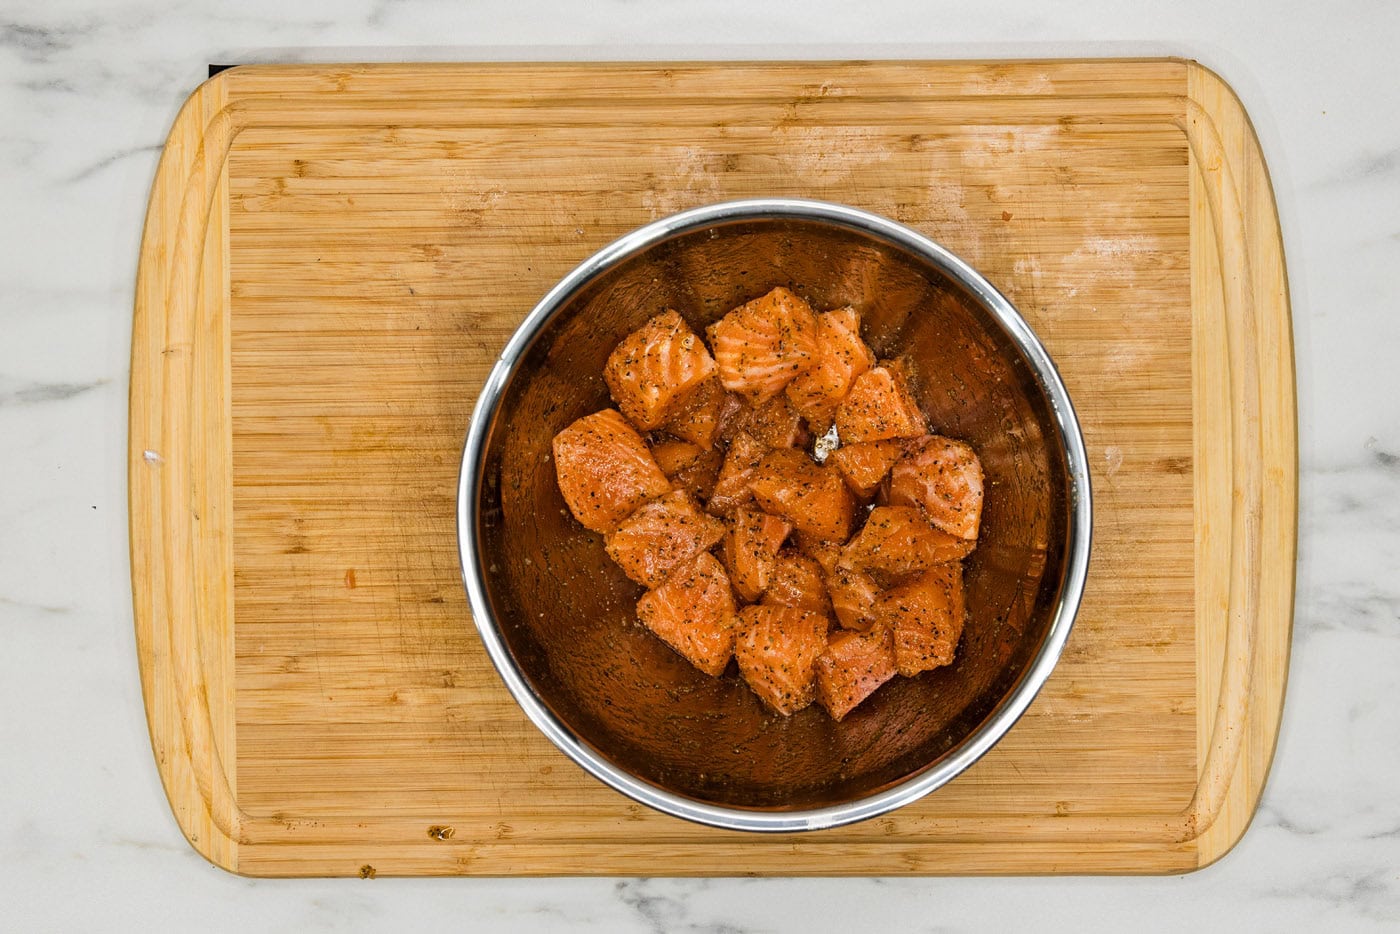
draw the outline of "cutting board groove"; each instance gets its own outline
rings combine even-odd
[[[1278,734],[1291,630],[1297,492],[1295,408],[1289,309],[1277,214],[1259,147],[1238,99],[1210,70],[1176,59],[1111,61],[245,66],[222,71],[194,92],[171,129],[152,192],[138,271],[130,401],[130,514],[136,633],[152,745],[177,822],[198,852],[245,875],[462,874],[832,874],[1181,872],[1215,861],[1241,837],[1257,804]],[[458,455],[477,388],[524,312],[569,268],[612,238],[655,217],[714,200],[757,195],[810,196],[849,203],[898,218],[960,252],[1015,301],[1054,355],[1084,422],[1095,491],[1095,548],[1084,606],[1060,665],[1024,719],[972,770],[924,800],[878,820],[814,834],[752,837],[695,826],[645,810],[590,779],[537,734],[505,692],[475,637],[460,583],[452,515]]]

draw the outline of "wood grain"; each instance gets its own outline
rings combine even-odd
[[[176,120],[153,188],[139,270],[133,338],[130,481],[135,622],[152,744],[179,826],[212,863],[256,875],[633,873],[842,874],[1185,871],[1217,859],[1240,838],[1257,803],[1277,735],[1291,628],[1297,480],[1292,355],[1281,244],[1267,173],[1243,108],[1220,79],[1194,63],[1162,60],[1081,62],[258,66],[226,70],[198,90]],[[866,824],[808,835],[751,837],[698,827],[642,809],[589,778],[538,735],[504,691],[476,639],[460,584],[452,514],[457,461],[476,389],[517,322],[547,288],[588,253],[636,225],[685,207],[745,195],[802,195],[852,203],[905,221],[966,257],[1014,300],[1053,353],[1080,411],[1095,476],[1095,549],[1084,607],[1060,666],[1021,723],[971,771],[918,804]]]

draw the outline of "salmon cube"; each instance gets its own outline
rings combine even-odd
[[[854,308],[848,307],[818,315],[818,362],[813,368],[793,379],[786,388],[787,397],[816,433],[824,433],[833,423],[838,405],[845,399],[857,378],[875,365],[875,356],[860,337],[860,315]]]
[[[791,529],[790,524],[781,519],[761,512],[739,509],[724,540],[723,552],[734,588],[746,601],[756,601],[768,587],[782,546]]]
[[[910,676],[951,663],[965,623],[965,607],[961,563],[935,565],[913,581],[891,589],[880,597],[877,606],[878,624],[891,628],[894,638],[895,661],[900,674]]]
[[[895,676],[897,669],[892,633],[886,627],[878,627],[868,632],[840,631],[830,634],[826,652],[817,660],[815,674],[817,701],[835,720],[840,721],[852,710]]]
[[[644,625],[702,672],[715,677],[722,673],[732,655],[735,636],[736,608],[728,577],[720,563],[709,552],[702,552],[690,563],[678,569],[663,583],[643,596],[637,603],[638,618]]]
[[[824,540],[798,531],[793,537],[793,541],[798,551],[816,561],[824,575],[829,575],[834,571],[841,556],[842,548],[842,543]]]
[[[734,652],[742,676],[764,704],[780,714],[791,715],[808,706],[815,697],[815,664],[827,647],[828,619],[821,614],[783,606],[754,605],[740,611]]]
[[[933,435],[914,452],[895,464],[890,474],[889,501],[892,506],[917,506],[932,525],[952,535],[972,541],[978,538],[983,501],[983,473],[979,459],[971,447],[964,442]]]
[[[815,366],[818,361],[818,326],[816,316],[808,303],[787,289],[778,287],[761,297],[732,310],[708,329],[708,337],[724,388],[742,395],[754,402],[763,402],[781,393],[791,380]]]
[[[730,442],[711,495],[707,503],[707,510],[716,515],[727,516],[732,514],[735,510],[752,502],[753,497],[748,485],[754,471],[761,462],[767,448],[748,434],[741,432]]]
[[[663,473],[675,488],[688,491],[702,503],[707,502],[715,485],[723,459],[721,452],[715,449],[707,450],[695,444],[683,441],[663,441],[652,446],[651,451]]]
[[[784,395],[778,395],[764,402],[756,403],[743,403],[735,415],[726,425],[725,431],[732,437],[739,432],[745,432],[768,448],[789,447],[802,447],[811,439],[801,416]]]
[[[702,458],[694,464],[677,472],[672,482],[677,488],[688,491],[703,505],[707,506],[713,493],[722,461],[722,456],[718,450],[706,451]]]
[[[712,375],[686,394],[677,406],[676,411],[662,426],[663,430],[675,437],[707,449],[713,448],[726,422],[730,421],[741,405],[740,398],[724,391],[717,375]]]
[[[639,430],[651,430],[660,427],[677,409],[688,394],[716,372],[716,364],[702,340],[677,312],[669,310],[654,317],[619,343],[607,360],[603,374],[612,396],[621,411]]]
[[[616,410],[608,409],[578,419],[554,437],[552,446],[558,487],[574,518],[591,531],[610,532],[647,501],[667,493],[672,487],[641,437]]]
[[[762,597],[762,603],[780,605],[817,612],[829,617],[832,607],[826,589],[823,572],[815,560],[790,548],[779,554]]]
[[[651,453],[662,473],[669,479],[681,470],[694,464],[706,452],[698,445],[683,441],[662,441],[650,446]]]
[[[884,506],[873,509],[860,533],[845,546],[841,561],[841,567],[863,570],[882,582],[888,583],[938,564],[960,560],[971,551],[973,543],[933,527],[917,508]]]
[[[639,508],[605,538],[607,553],[633,581],[653,588],[661,585],[672,572],[719,542],[726,531],[721,521],[701,511],[694,498],[685,491],[677,490]]]
[[[828,462],[837,468],[853,492],[862,499],[868,501],[875,493],[896,462],[906,454],[907,443],[899,439],[877,441],[848,444],[833,451],[828,455]]]
[[[823,540],[845,541],[853,528],[856,502],[836,469],[816,464],[803,451],[781,448],[766,454],[749,479],[749,488],[763,511],[784,517],[798,530]]]
[[[827,590],[833,606],[833,612],[839,624],[846,629],[859,630],[869,629],[876,620],[875,609],[880,590],[873,578],[864,572],[851,568],[836,567],[826,578]]]
[[[732,442],[741,429],[741,424],[749,409],[749,403],[743,396],[723,390],[721,385],[721,390],[723,394],[719,420],[717,437],[727,444]]]
[[[846,398],[837,409],[836,420],[838,434],[843,444],[850,444],[920,436],[927,433],[927,423],[916,401],[909,391],[899,367],[888,363],[868,370],[858,377]]]

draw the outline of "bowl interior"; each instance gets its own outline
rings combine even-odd
[[[614,266],[568,297],[539,332],[504,385],[480,461],[475,541],[487,595],[504,644],[529,686],[564,725],[614,765],[675,794],[726,807],[783,810],[825,807],[871,795],[931,767],[988,717],[1019,681],[1048,631],[1065,577],[1070,494],[1063,447],[1051,406],[1022,353],[994,318],[959,284],[926,260],[868,234],[815,220],[774,218],[728,222],[673,236]],[[554,481],[550,439],[573,420],[611,404],[601,374],[607,356],[620,338],[666,307],[678,310],[698,332],[733,307],[782,284],[824,309],[853,304],[863,315],[865,336],[880,357],[905,357],[913,367],[913,387],[936,431],[969,441],[981,456],[987,480],[981,543],[966,564],[968,621],[954,664],[913,679],[897,678],[838,724],[814,706],[788,719],[767,712],[742,683],[733,664],[720,679],[702,675],[634,621],[634,604],[643,591],[608,560],[600,536],[583,530],[569,514]]]

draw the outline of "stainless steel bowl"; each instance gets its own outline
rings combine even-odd
[[[804,200],[764,199],[716,204],[683,212],[627,234],[585,261],[547,293],[514,334],[481,390],[466,442],[458,491],[459,548],[474,619],[492,662],[527,715],[561,751],[599,779],[637,801],[678,817],[741,831],[794,831],[838,826],[878,815],[925,796],[973,764],[1016,722],[1044,683],[1062,651],[1080,602],[1090,552],[1090,486],[1083,440],[1067,391],[1043,346],[1008,300],[978,273],[942,247],[905,226],[852,207]],[[698,331],[736,305],[781,283],[825,308],[854,304],[863,314],[868,341],[881,357],[904,357],[913,364],[914,388],[937,431],[971,441],[983,460],[987,483],[982,539],[965,566],[969,620],[954,665],[888,684],[839,724],[814,707],[787,719],[766,712],[732,670],[718,680],[699,673],[634,622],[639,589],[607,560],[600,537],[581,529],[564,508],[550,459],[552,435],[575,419],[611,404],[601,374],[606,356],[623,336],[666,307],[678,309]]]

